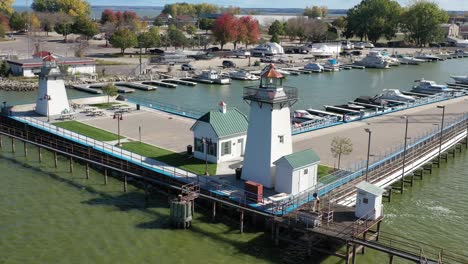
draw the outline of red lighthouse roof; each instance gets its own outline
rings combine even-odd
[[[273,78],[278,79],[283,78],[283,75],[277,71],[276,72],[275,66],[273,63],[269,65],[264,69],[264,70],[261,75],[262,78]]]

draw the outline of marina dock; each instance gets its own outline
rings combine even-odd
[[[103,94],[102,87],[108,84],[91,84],[85,85],[87,84],[83,85],[72,85],[73,88],[79,90],[90,93],[97,94]],[[116,85],[117,92],[120,93],[131,93],[135,91],[135,89],[130,88]]]
[[[143,81],[142,84],[147,85],[149,85],[154,88],[154,86],[156,86],[168,88],[175,88],[178,86],[176,85],[171,83],[167,83],[162,81],[150,80],[152,81]]]
[[[119,87],[128,87],[137,89],[147,91],[156,90],[156,88],[152,86],[139,83],[133,82],[118,82],[114,84]]]
[[[196,86],[197,83],[196,82],[186,81],[179,79],[162,79],[161,82],[168,83],[179,84],[187,86]]]

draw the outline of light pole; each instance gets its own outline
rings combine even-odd
[[[438,167],[440,167],[441,157],[441,152],[443,136],[444,119],[445,115],[445,105],[440,105],[436,107],[443,110],[442,111],[442,117],[440,131],[440,141],[439,145],[438,160]]]
[[[205,175],[209,176],[208,169],[208,161],[207,157],[208,153],[208,146],[211,145],[212,141],[211,138],[208,138],[202,137],[202,144],[204,145],[205,157]]]
[[[404,141],[404,149],[403,156],[402,169],[401,186],[401,193],[403,193],[404,189],[404,177],[405,171],[406,153],[407,149],[408,129],[408,124],[409,120],[408,116],[402,116],[401,118],[406,120],[405,132]]]
[[[121,147],[120,138],[120,122],[123,118],[123,113],[121,112],[116,112],[115,114],[114,112],[113,119],[117,119],[118,129],[118,141],[117,146]]]
[[[49,101],[51,100],[51,96],[47,94],[45,94],[43,99],[46,100],[47,100],[47,118],[48,116],[47,122],[50,122],[50,118],[49,105]]]
[[[366,132],[368,133],[368,145],[367,158],[366,167],[366,171],[365,178],[367,182],[368,180],[368,175],[369,165],[370,151],[371,137],[372,131],[368,128],[366,128],[365,131]]]

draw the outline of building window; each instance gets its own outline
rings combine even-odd
[[[306,175],[308,174],[308,169],[304,169],[304,173],[303,171],[304,175]]]
[[[217,156],[217,144],[215,143],[210,143],[212,144],[208,144],[208,155]]]
[[[278,135],[279,141],[280,143],[284,143],[284,137],[285,136],[281,135],[279,137]]]
[[[364,204],[368,204],[368,198],[363,198],[363,202]]]
[[[231,141],[226,141],[228,142],[223,142],[221,148],[221,154],[222,156],[231,154]]]
[[[203,149],[203,144],[201,139],[197,138],[196,137],[194,142],[195,150],[195,151],[200,152],[204,152]]]

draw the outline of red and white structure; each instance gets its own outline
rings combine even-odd
[[[39,74],[39,86],[36,103],[36,112],[41,115],[51,117],[49,116],[59,115],[65,112],[69,112],[70,108],[63,78],[61,73],[57,65],[57,60],[51,55],[50,55],[43,58],[41,71]]]

